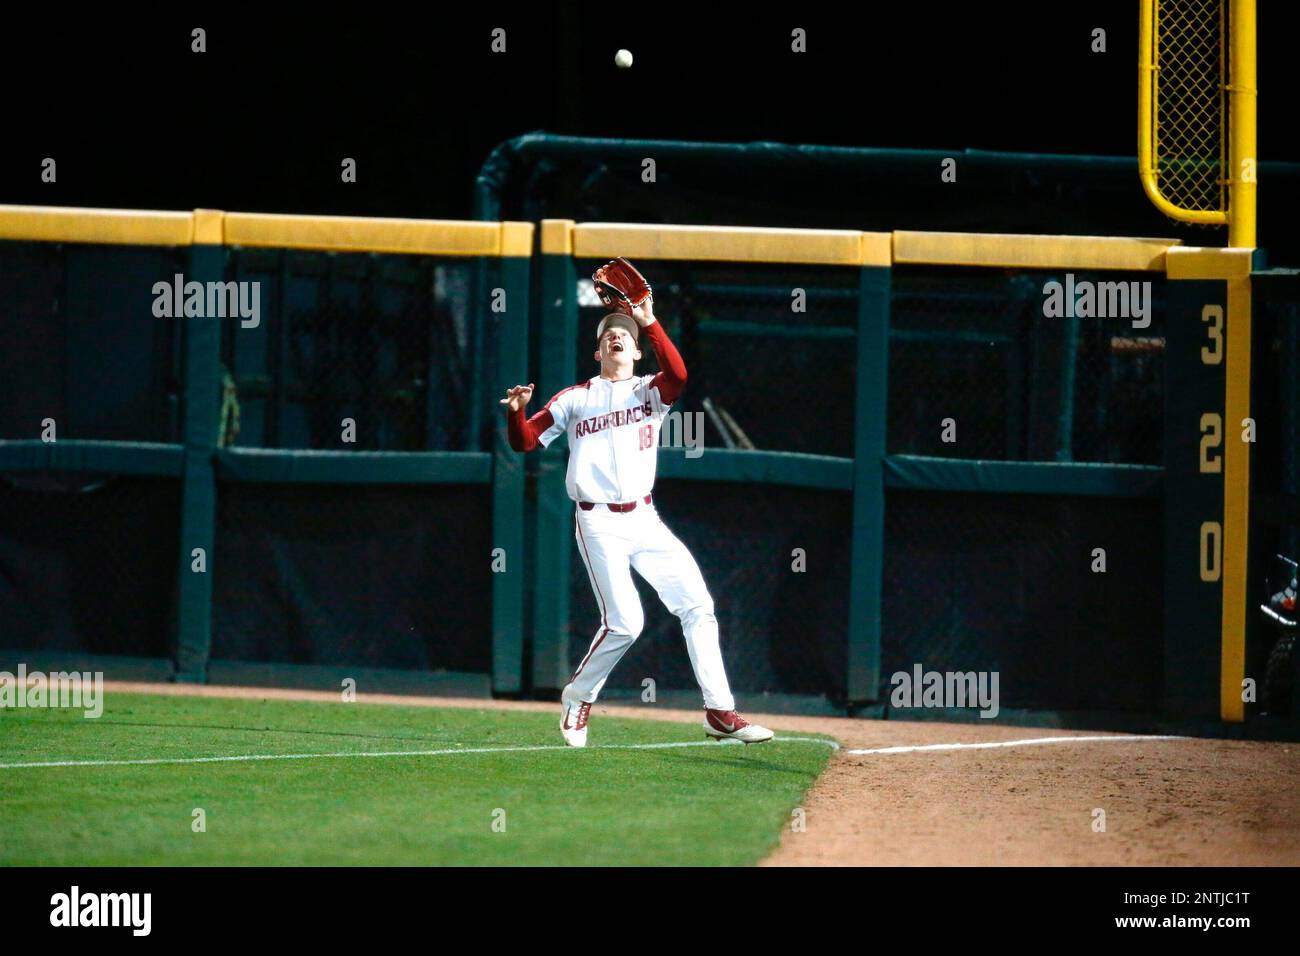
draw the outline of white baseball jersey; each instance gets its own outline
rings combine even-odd
[[[659,430],[667,409],[658,388],[652,384],[654,375],[646,375],[615,382],[598,376],[559,393],[547,406],[554,422],[538,438],[545,447],[565,432],[570,445],[565,487],[573,500],[601,503],[621,503],[642,499],[651,492],[655,481]]]

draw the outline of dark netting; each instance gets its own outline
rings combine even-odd
[[[704,424],[704,447],[730,447],[853,456],[859,268],[673,262],[648,260],[638,263],[654,289],[656,313],[682,354],[690,375],[686,389],[672,410],[680,415],[697,415]],[[580,307],[576,382],[600,373],[593,355],[598,322],[609,311],[595,298],[589,277],[604,261],[577,260]],[[639,375],[659,370],[648,344],[636,369]]]
[[[893,273],[890,332],[888,452],[971,459],[1160,464],[1162,460],[1164,364],[1164,279],[1144,273],[1073,272],[1076,291],[1092,282],[1111,313],[1124,302],[1109,292],[1140,283],[1140,299],[1150,318],[1150,326],[1135,329],[1132,318],[1052,317],[1045,315],[1047,282],[1060,283],[1063,298],[1067,274],[1059,272],[899,266]],[[955,422],[955,441],[945,441],[945,419]],[[1137,300],[1122,292],[1131,310]]]
[[[921,664],[926,671],[998,671],[1001,706],[1018,708],[1159,710],[1161,705],[1163,576],[1162,511],[1160,501],[1029,495],[987,495],[889,490],[886,495],[882,668],[882,700],[888,699],[890,675]],[[1105,548],[1106,573],[1092,571],[1094,548]]]
[[[1256,278],[1252,322],[1252,388],[1251,413],[1257,425],[1251,465],[1252,488],[1256,497],[1252,507],[1252,518],[1259,526],[1280,531],[1279,546],[1296,549],[1295,517],[1297,496],[1300,491],[1300,276],[1275,277],[1265,276]]]
[[[1275,623],[1256,609],[1288,584],[1291,572],[1284,559],[1300,559],[1300,275],[1264,274],[1252,279],[1252,313],[1251,415],[1256,425],[1256,438],[1251,457],[1250,545],[1247,599],[1247,676],[1265,676],[1261,684],[1265,697],[1271,697],[1269,658],[1281,633]],[[1233,423],[1225,423],[1227,438],[1234,438]]]
[[[290,486],[224,483],[220,485],[214,584],[213,659],[224,660],[357,666],[484,673],[491,670],[491,492],[487,486]]]
[[[170,442],[178,440],[179,320],[154,316],[155,283],[173,283],[174,274],[187,272],[188,250],[134,246],[101,246],[27,242],[0,242],[0,301],[6,304],[0,328],[0,439],[48,439],[44,420],[53,420],[55,438]]]
[[[657,482],[655,504],[664,521],[694,555],[715,603],[725,663],[732,688],[739,694],[782,693],[843,697],[849,586],[851,503],[848,493],[772,486],[666,480]],[[646,618],[645,630],[612,673],[607,688],[641,690],[643,679],[653,678],[660,689],[680,690],[697,688],[678,621],[662,604],[652,588],[634,573]],[[572,669],[580,663],[597,631],[600,615],[582,559],[572,561],[569,650]],[[803,549],[807,570],[793,571],[796,549]]]
[[[481,334],[490,290],[480,289],[479,260],[418,256],[247,249],[229,250],[227,278],[260,283],[261,322],[254,328],[232,320],[224,325],[223,360],[237,403],[238,430],[232,444],[256,447],[333,450],[477,450],[475,399],[482,394],[482,376],[493,364],[482,357]],[[355,422],[355,441],[344,440],[345,418]]]
[[[0,473],[0,645],[11,649],[162,657],[169,654],[179,546],[179,482],[173,479],[60,473]]]

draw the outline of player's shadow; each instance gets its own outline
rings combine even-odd
[[[720,757],[691,755],[667,751],[651,752],[665,760],[678,762],[688,760],[695,762],[703,761],[709,763],[730,767],[743,766],[747,769],[754,769],[769,773],[796,776],[807,776],[809,771],[774,764],[761,758],[743,757],[738,754],[733,759],[724,759]],[[733,745],[719,745],[719,747],[730,747]]]

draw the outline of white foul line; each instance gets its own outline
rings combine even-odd
[[[553,745],[460,748],[403,751],[240,755],[197,757],[106,760],[74,760],[0,763],[0,770],[67,767],[171,765],[318,759],[450,756],[468,754],[513,753],[564,751],[575,749],[561,744]],[[991,749],[1063,743],[1180,740],[1188,738],[1170,735],[1106,735],[1102,736],[1064,736],[975,743],[948,743],[856,749],[844,749],[834,741],[822,738],[794,736],[777,736],[774,741],[820,744],[849,755],[872,755],[976,749]],[[718,744],[741,744],[733,740],[594,745],[587,750],[651,750],[714,746]]]
[[[283,760],[444,756],[468,754],[509,753],[564,751],[575,749],[563,744],[550,745],[462,748],[404,751],[241,755],[199,757],[105,760],[77,760],[0,763],[0,769],[107,766],[169,765]],[[587,750],[648,750],[715,746],[715,741],[692,741],[640,744],[617,744],[595,745]],[[773,739],[779,742],[797,742],[822,744],[838,751],[839,745],[831,740],[809,737],[781,736]],[[733,740],[718,740],[719,744],[741,744]]]
[[[1105,735],[1103,736],[1064,736],[1023,739],[994,742],[936,744],[860,749],[845,749],[841,751],[846,754],[861,755],[892,754],[925,751],[947,751],[971,749],[990,749],[1061,743],[1136,741],[1167,740],[1180,740],[1188,738],[1170,735]]]

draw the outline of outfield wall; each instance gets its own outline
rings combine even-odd
[[[521,459],[507,448],[497,398],[508,385],[534,380],[543,397],[591,374],[589,336],[600,311],[579,279],[617,253],[646,266],[663,320],[687,359],[692,379],[676,410],[700,423],[703,450],[660,449],[659,509],[699,559],[717,602],[732,679],[742,697],[789,695],[842,707],[884,705],[892,673],[909,669],[999,671],[1005,707],[1243,716],[1238,686],[1249,669],[1246,568],[1250,448],[1230,425],[1250,414],[1250,253],[1150,239],[660,226],[612,223],[456,223],[199,212],[189,214],[0,208],[0,297],[12,315],[0,419],[0,551],[4,654],[112,654],[171,660],[177,680],[209,680],[220,666],[339,668],[489,678],[495,694],[555,692],[590,639],[594,612],[584,577],[572,571],[572,518],[559,447]],[[634,694],[648,676],[669,693],[692,683],[672,616],[656,612],[609,686]],[[258,284],[259,316],[158,318],[155,285],[180,273],[189,281]],[[1142,284],[1146,316],[1051,315],[1048,288]],[[1276,281],[1272,301],[1288,302],[1295,285]]]

